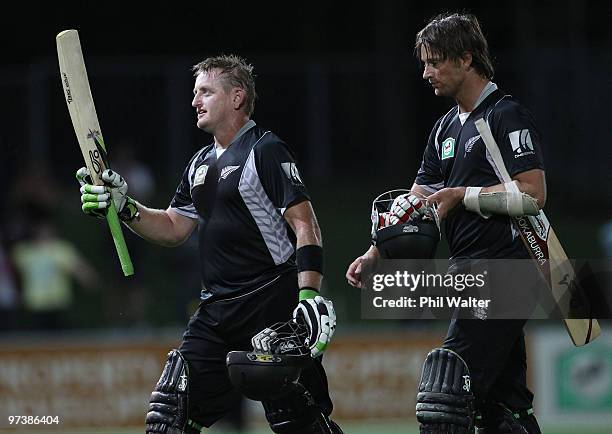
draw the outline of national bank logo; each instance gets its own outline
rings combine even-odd
[[[514,154],[514,158],[522,157],[527,155],[531,155],[535,154],[534,149],[529,130],[524,128],[523,130],[519,130],[509,133],[509,138]]]
[[[451,137],[444,140],[442,144],[442,154],[441,158],[442,160],[454,157],[455,143],[455,139]]]

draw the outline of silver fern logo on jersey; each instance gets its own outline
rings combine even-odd
[[[466,142],[464,147],[465,149],[464,156],[471,152],[474,145],[480,138],[480,135],[476,135],[476,136],[469,138]]]
[[[221,169],[219,180],[225,179],[232,173],[237,170],[240,166],[241,165],[237,165],[235,166],[227,166]]]
[[[302,182],[299,172],[295,163],[291,162],[283,162],[285,163],[281,163],[281,166],[286,175],[292,182],[300,184],[303,184],[303,180]]]
[[[208,165],[203,165],[199,167],[196,170],[194,178],[194,184],[192,185],[196,186],[204,183],[205,179],[208,169]]]

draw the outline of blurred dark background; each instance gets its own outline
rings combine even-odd
[[[65,241],[84,262],[74,269],[63,266],[76,288],[62,315],[61,326],[71,327],[184,325],[199,293],[197,245],[193,239],[179,249],[167,249],[147,244],[124,229],[136,268],[136,277],[124,280],[105,224],[82,216],[74,173],[83,163],[63,98],[56,57],[55,34],[72,27],[79,30],[95,103],[112,163],[127,179],[134,197],[153,207],[167,208],[188,159],[211,138],[197,129],[191,103],[193,82],[190,66],[209,56],[227,52],[241,55],[254,65],[259,98],[253,119],[278,134],[294,148],[323,231],[326,255],[326,287],[346,323],[359,324],[359,292],[347,286],[344,276],[348,264],[368,247],[370,202],[379,192],[412,185],[431,126],[454,102],[436,97],[421,78],[422,70],[412,51],[415,35],[431,17],[448,10],[476,13],[488,39],[496,70],[494,81],[533,111],[543,136],[548,185],[547,213],[571,258],[598,258],[605,255],[612,207],[611,147],[607,108],[612,89],[612,8],[605,3],[567,0],[532,2],[439,1],[434,3],[390,1],[364,3],[176,2],[155,6],[137,3],[40,6],[31,2],[1,16],[2,56],[0,67],[0,181],[6,187],[0,204],[1,275],[0,308],[14,312],[23,308],[24,269],[15,258],[15,247],[36,237],[33,228],[51,224],[56,238]],[[52,322],[5,315],[6,327],[51,327]]]

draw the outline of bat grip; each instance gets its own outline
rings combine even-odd
[[[107,213],[107,220],[117,252],[123,272],[125,276],[130,276],[134,274],[134,269],[121,228],[121,224],[118,217],[114,203],[111,199],[110,202],[110,206]]]

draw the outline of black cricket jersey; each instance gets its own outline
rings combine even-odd
[[[199,221],[198,230],[203,289],[202,299],[223,299],[243,294],[264,286],[281,274],[295,269],[295,235],[284,219],[282,214],[290,206],[304,200],[310,200],[305,186],[301,179],[292,151],[284,142],[271,132],[263,129],[250,120],[241,129],[226,150],[218,158],[214,143],[204,147],[194,155],[187,167],[170,206],[178,213]]]
[[[537,168],[544,169],[539,133],[532,114],[512,97],[499,90],[495,84],[489,83],[483,91],[474,109],[464,121],[460,119],[458,106],[453,108],[437,121],[430,135],[415,182],[432,193],[446,187],[491,186],[503,182],[475,125],[475,121],[481,118],[486,120],[499,147],[505,164],[511,177],[522,172]],[[452,258],[494,259],[499,258],[529,258],[528,253],[513,226],[509,216],[494,215],[487,220],[460,205],[445,219],[445,231]]]

